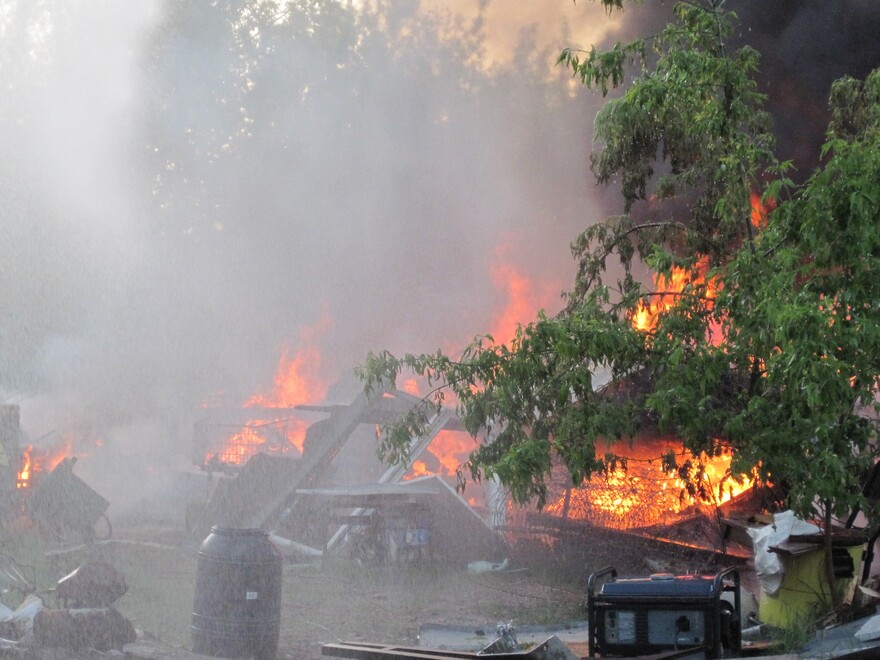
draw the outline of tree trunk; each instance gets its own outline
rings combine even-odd
[[[829,590],[831,610],[836,610],[840,604],[839,602],[839,594],[836,588],[833,566],[832,521],[832,517],[831,502],[827,500],[824,503],[824,555],[825,577]]]

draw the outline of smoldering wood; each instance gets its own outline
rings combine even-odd
[[[121,650],[125,644],[133,643],[137,637],[133,624],[113,607],[105,608],[85,608],[56,610],[52,609],[44,609],[38,612],[34,620],[34,643],[39,646],[73,649],[95,649],[99,651]]]
[[[65,576],[58,580],[56,587],[56,595],[66,607],[70,605],[74,607],[106,607],[115,602],[125,594],[128,590],[125,578],[117,569],[107,562],[97,561],[92,561],[81,565]]]
[[[32,518],[45,533],[55,537],[59,540],[89,539],[94,533],[94,527],[106,512],[111,503],[74,474],[73,469],[76,462],[75,458],[68,457],[64,459],[49,473],[43,476],[28,502],[28,509]]]

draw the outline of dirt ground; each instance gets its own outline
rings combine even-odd
[[[285,563],[278,658],[320,659],[322,644],[346,641],[361,641],[416,646],[422,624],[443,624],[485,627],[490,635],[499,623],[513,622],[514,626],[563,624],[584,619],[582,587],[555,571],[553,561],[526,566],[515,560],[508,561],[507,570],[472,574],[465,565],[454,565],[437,560],[390,566],[362,566],[339,557],[305,564]],[[110,561],[126,578],[129,590],[115,605],[132,622],[143,638],[163,649],[189,649],[197,545],[176,533],[165,530],[116,530],[111,541],[49,556],[47,572],[60,576],[87,560]]]
[[[417,646],[420,626],[429,623],[486,627],[491,634],[497,624],[511,621],[516,625],[544,625],[567,622],[584,618],[580,605],[581,595],[572,589],[544,584],[527,570],[473,574],[453,567],[409,566],[398,569],[391,568],[367,569],[351,566],[338,567],[309,574],[294,569],[287,572],[283,600],[280,652],[283,657],[311,659],[320,657],[320,645],[327,642],[358,641],[378,642]]]
[[[642,547],[634,537],[596,528],[594,534],[567,539],[529,538],[510,545],[505,570],[476,573],[468,571],[467,562],[453,562],[436,558],[399,565],[363,565],[338,557],[304,563],[286,562],[284,568],[278,658],[319,659],[322,644],[357,641],[417,646],[419,631],[424,624],[479,626],[491,635],[499,623],[512,623],[514,627],[562,625],[584,620],[585,587],[589,574],[611,563],[624,575],[640,575],[660,570],[713,572],[713,566],[695,564],[697,557],[663,556],[656,546]],[[114,606],[131,621],[147,644],[163,650],[162,654],[142,656],[156,658],[184,657],[191,645],[190,632],[198,544],[180,529],[153,526],[115,527],[112,540],[71,549],[66,547],[48,553],[40,570],[48,580],[56,580],[89,559],[109,562],[125,576],[129,590]]]

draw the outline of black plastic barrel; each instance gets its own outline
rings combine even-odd
[[[215,526],[200,547],[196,572],[195,593],[191,629],[193,652],[214,657],[231,658],[251,657],[269,659],[276,657],[279,633],[282,580],[282,557],[265,532],[257,529],[240,529]]]

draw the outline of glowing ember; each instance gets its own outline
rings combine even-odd
[[[605,477],[598,475],[581,487],[573,489],[545,508],[547,512],[619,529],[642,527],[668,522],[668,519],[695,505],[718,506],[749,489],[750,483],[739,484],[729,476],[730,454],[724,454],[714,458],[702,457],[700,461],[683,455],[679,462],[684,464],[690,458],[689,475],[692,481],[699,476],[705,485],[704,497],[689,495],[686,489],[687,483],[676,471],[664,473],[659,455],[673,445],[650,443],[638,452],[626,446],[614,446],[611,451],[619,455],[629,454],[627,470],[620,468]]]

